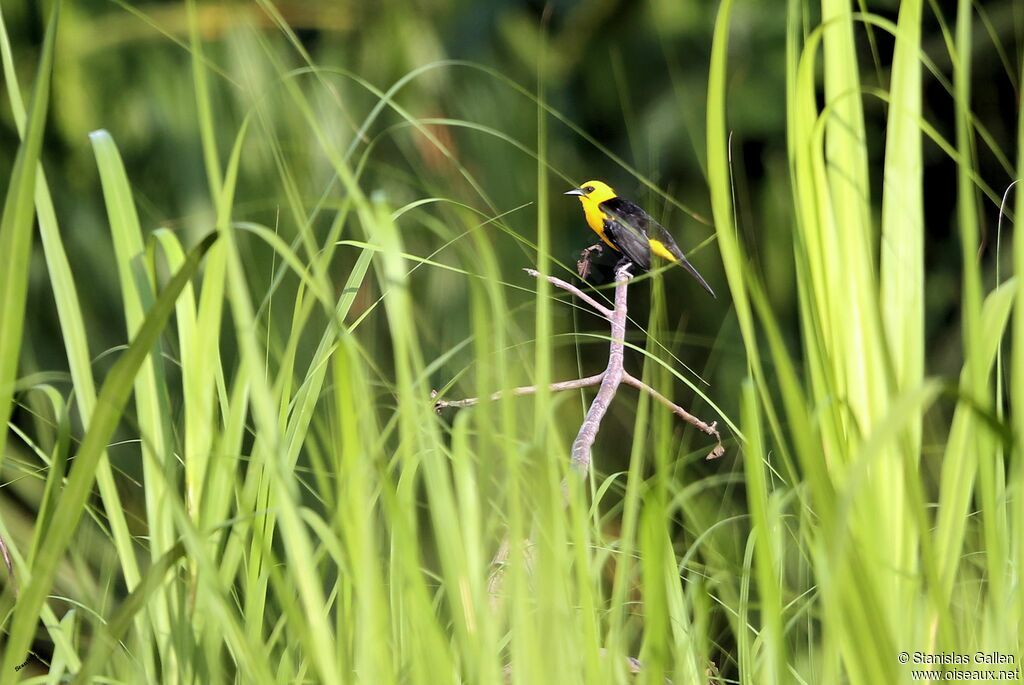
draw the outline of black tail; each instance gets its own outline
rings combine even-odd
[[[676,259],[678,264],[688,271],[713,298],[718,299],[713,290],[692,264],[690,263],[680,249],[673,243],[668,246],[670,251]]]

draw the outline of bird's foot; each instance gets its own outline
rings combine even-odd
[[[604,248],[604,244],[600,242],[588,247],[581,251],[577,264],[577,273],[581,279],[586,280],[589,278],[592,268],[592,262],[594,258],[603,254]]]
[[[626,257],[622,257],[617,263],[614,270],[617,279],[628,278],[633,277],[630,269],[634,266],[632,261]]]

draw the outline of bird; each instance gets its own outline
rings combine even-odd
[[[638,205],[621,197],[606,183],[592,179],[579,187],[571,189],[563,194],[578,197],[583,207],[587,224],[601,239],[604,243],[623,255],[641,272],[650,270],[652,254],[671,262],[679,264],[689,272],[712,297],[716,297],[714,291],[685,256],[667,230]]]

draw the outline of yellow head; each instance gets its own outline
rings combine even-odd
[[[578,196],[585,209],[591,206],[595,207],[605,201],[616,197],[615,191],[609,186],[603,182],[596,180],[591,180],[579,187],[566,192],[565,194]]]
[[[565,194],[578,196],[583,207],[588,225],[595,232],[607,243],[611,245],[604,235],[604,222],[606,217],[598,205],[617,196],[615,192],[610,186],[600,181],[591,180],[579,187],[566,192]]]

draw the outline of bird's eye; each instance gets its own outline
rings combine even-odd
[[[592,186],[587,186],[582,189],[588,194],[592,193],[594,190],[594,186],[590,185]]]

